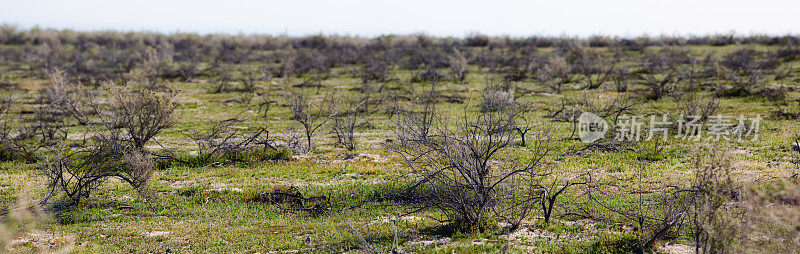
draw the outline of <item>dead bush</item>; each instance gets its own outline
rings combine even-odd
[[[473,32],[468,34],[464,41],[465,46],[472,47],[484,47],[488,45],[489,45],[490,39],[488,36],[475,32]]]
[[[216,123],[210,130],[204,131],[193,131],[183,134],[192,140],[197,145],[197,155],[185,158],[174,158],[180,162],[192,166],[220,165],[230,163],[252,163],[269,160],[287,159],[289,155],[287,149],[279,145],[269,136],[270,132],[263,128],[259,128],[253,131],[248,132],[234,125],[236,121],[230,120],[226,120]]]
[[[231,69],[224,67],[217,67],[212,78],[213,87],[211,92],[215,93],[219,93],[233,91],[234,89],[231,83],[233,82],[233,78],[231,74]]]
[[[451,77],[452,80],[458,82],[463,83],[466,79],[469,69],[468,63],[466,59],[459,50],[453,48],[454,53],[448,57],[449,68]]]
[[[388,81],[392,79],[392,75],[389,68],[389,64],[385,61],[377,59],[372,58],[368,58],[365,63],[363,67],[361,67],[360,71],[356,72],[356,76],[362,80],[362,84],[366,84],[370,81],[384,82]]]
[[[559,93],[563,90],[563,86],[573,81],[572,79],[573,75],[571,68],[564,57],[556,56],[547,59],[538,71],[537,79],[546,87],[551,88],[554,92]]]
[[[305,132],[308,150],[313,150],[312,142],[312,138],[316,131],[327,123],[336,113],[332,107],[333,103],[334,95],[333,93],[324,96],[320,102],[311,104],[309,97],[296,89],[289,89],[291,90],[283,95],[284,99],[289,106],[292,113],[292,119],[301,125]]]
[[[172,92],[168,93],[158,93],[148,89],[136,89],[129,87],[116,87],[109,90],[112,97],[112,101],[109,109],[112,116],[114,125],[124,129],[126,134],[135,147],[140,149],[144,148],[145,144],[163,130],[173,125],[176,121],[175,111],[177,104],[172,101],[176,93]]]
[[[499,84],[490,84],[485,87],[483,92],[482,99],[480,106],[480,110],[483,112],[489,112],[500,111],[504,110],[508,108],[517,106],[514,95],[515,90],[510,85],[506,84],[505,85]]]
[[[627,251],[645,253],[651,251],[659,241],[678,238],[681,227],[690,211],[690,203],[691,191],[676,187],[661,188],[655,189],[646,187],[641,184],[645,176],[646,163],[642,162],[639,171],[635,177],[616,180],[633,181],[638,181],[638,184],[628,187],[624,187],[614,184],[597,183],[590,186],[587,193],[590,199],[601,207],[605,211],[620,217],[627,224],[632,226],[636,235],[634,240]],[[609,203],[608,199],[618,193],[629,193],[633,194],[626,197],[619,197],[626,201],[630,205],[620,206]]]
[[[336,109],[334,110],[336,114],[332,115],[332,123],[331,130],[337,143],[348,150],[355,150],[357,147],[357,140],[355,136],[355,130],[358,125],[359,116],[361,111],[362,103],[367,101],[357,102],[351,99],[342,99],[336,100],[335,105]]]
[[[488,222],[496,211],[495,209],[503,200],[501,188],[507,187],[504,183],[510,178],[527,172],[534,174],[542,157],[550,150],[547,139],[543,139],[542,146],[534,149],[537,153],[532,156],[530,161],[521,162],[509,157],[505,152],[513,140],[517,138],[515,127],[520,111],[512,108],[503,111],[485,112],[472,115],[466,113],[455,128],[445,123],[447,121],[435,116],[433,123],[429,128],[426,121],[417,121],[419,117],[397,122],[396,131],[399,140],[391,145],[391,149],[401,155],[406,163],[419,178],[414,185],[406,189],[416,198],[410,203],[425,209],[434,209],[440,211],[452,222],[470,231],[483,231],[488,229]]]
[[[305,197],[295,186],[283,189],[278,189],[271,192],[265,193],[252,200],[258,202],[263,202],[278,206],[281,210],[294,213],[302,212],[315,217],[325,214],[332,211],[333,207],[328,197],[326,196],[313,196]]]
[[[692,195],[691,199],[690,236],[695,243],[696,253],[714,253],[725,250],[733,240],[729,238],[732,229],[721,223],[731,218],[725,218],[726,214],[725,210],[729,209],[726,204],[738,195],[731,176],[731,169],[730,160],[714,150],[701,148],[692,159],[696,171],[691,190]]]
[[[48,195],[43,202],[48,203],[61,195],[66,198],[66,205],[74,205],[87,198],[104,182],[112,178],[117,178],[127,183],[146,198],[150,198],[145,187],[147,182],[156,168],[153,160],[141,150],[133,146],[126,144],[111,136],[97,137],[92,139],[90,145],[79,150],[62,148],[57,150],[53,155],[47,156],[39,166],[41,171],[48,181]]]
[[[664,74],[656,73],[651,73],[641,74],[640,78],[644,84],[648,87],[649,93],[646,98],[653,100],[657,100],[673,92],[677,84],[677,74],[673,71],[668,71]]]
[[[598,54],[584,53],[583,57],[577,58],[573,64],[572,71],[581,75],[586,83],[585,89],[595,89],[600,87],[611,78],[616,68],[618,60],[612,56],[605,56]]]
[[[16,99],[12,93],[0,97],[0,161],[9,161],[29,157],[30,153],[25,149],[27,148],[20,143],[24,138],[20,136],[17,130],[15,121],[11,111],[16,102]]]
[[[629,71],[627,67],[616,68],[612,74],[611,79],[614,88],[616,92],[622,93],[628,91],[630,83],[630,79],[632,75],[630,71]]]
[[[237,72],[238,74],[238,79],[242,85],[239,91],[245,93],[252,93],[256,91],[258,82],[262,81],[269,78],[264,71],[264,67],[255,67],[257,68],[249,67],[240,67]]]
[[[171,59],[153,48],[148,48],[145,52],[137,66],[131,70],[129,74],[130,78],[134,81],[149,89],[154,90],[163,88],[159,82],[163,76],[170,72],[170,67]]]
[[[433,68],[429,68],[425,71],[419,72],[415,72],[411,78],[410,82],[417,82],[415,83],[426,82],[440,82],[446,80],[445,78],[437,69]]]
[[[752,69],[743,73],[740,73],[730,69],[725,68],[723,70],[726,75],[726,78],[730,83],[733,87],[733,89],[724,92],[724,95],[735,96],[742,96],[755,94],[758,91],[764,87],[763,79],[762,74],[759,70]]]
[[[701,96],[693,92],[692,93],[676,94],[674,98],[678,111],[683,115],[688,117],[691,116],[697,116],[703,122],[716,113],[720,108],[717,98],[709,96]]]

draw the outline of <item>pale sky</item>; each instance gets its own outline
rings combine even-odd
[[[394,1],[372,0],[345,0],[333,1],[313,0],[255,1],[161,0],[97,1],[85,0],[0,0],[0,22],[26,28],[37,26],[44,28],[70,29],[82,31],[110,29],[128,31],[223,33],[235,34],[246,33],[305,35],[318,33],[369,36],[423,32],[433,35],[461,37],[472,31],[493,35],[527,36],[534,35],[558,36],[563,35],[573,36],[604,35],[630,37],[646,34],[650,36],[727,33],[734,31],[740,35],[763,33],[775,35],[800,34],[800,0],[765,0],[755,1],[733,0],[675,0],[667,1],[645,0],[576,0],[522,1],[502,0],[486,1],[464,0],[429,1],[419,0]]]

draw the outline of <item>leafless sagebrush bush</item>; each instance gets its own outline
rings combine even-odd
[[[140,149],[144,148],[145,144],[163,130],[171,126],[176,123],[176,118],[175,111],[178,105],[173,100],[176,94],[175,92],[163,93],[158,93],[148,89],[134,89],[130,87],[109,88],[112,98],[112,104],[109,110],[113,118],[114,125],[123,128],[126,134],[135,147]]]
[[[718,111],[720,106],[716,97],[706,96],[701,96],[694,92],[688,93],[679,93],[674,95],[674,98],[678,111],[685,116],[696,116],[700,117],[700,121],[706,121],[709,117],[713,115]]]
[[[74,96],[76,92],[76,87],[68,78],[66,73],[62,70],[58,69],[52,69],[47,72],[48,81],[43,88],[37,98],[38,103],[42,104],[48,107],[55,106],[59,104],[68,102],[75,99]],[[55,114],[64,114],[64,112],[52,112]]]
[[[362,84],[366,84],[370,81],[384,82],[388,81],[392,79],[392,74],[390,70],[389,65],[386,61],[380,59],[370,58],[367,58],[366,62],[360,71],[356,72],[356,76],[362,80]]]
[[[465,46],[474,47],[484,47],[488,45],[489,45],[490,39],[488,36],[475,32],[471,32],[465,37],[464,42]]]
[[[338,145],[352,151],[357,148],[357,140],[355,136],[355,130],[357,126],[362,105],[367,101],[362,101],[358,102],[347,98],[342,99],[335,100],[336,113],[332,117],[332,123],[331,130]]]
[[[616,92],[620,93],[627,92],[630,85],[630,80],[632,76],[631,72],[629,71],[627,67],[623,66],[616,69],[611,75],[611,79],[614,88]]]
[[[748,253],[789,253],[797,251],[797,247],[800,243],[800,231],[797,224],[800,219],[800,185],[795,181],[785,180],[769,186],[755,186],[745,190],[736,205],[741,210],[726,217],[730,220],[712,228],[731,228],[727,230],[712,231],[711,239],[721,240],[732,237],[733,243],[721,242],[728,245],[731,252]],[[719,250],[713,245],[701,245],[701,247],[709,246],[712,252]],[[733,233],[727,237],[725,233]]]
[[[129,75],[131,79],[149,89],[155,90],[165,88],[159,83],[163,75],[169,72],[171,59],[158,52],[155,48],[148,48],[143,55],[141,60],[137,66],[130,71]]]
[[[293,62],[294,65],[293,70],[296,72],[301,74],[306,73],[311,73],[316,84],[318,93],[322,85],[322,81],[327,77],[330,72],[331,66],[329,59],[326,55],[314,50],[301,50],[297,55]]]
[[[15,127],[14,117],[11,111],[16,102],[16,99],[12,93],[0,96],[0,161],[7,161],[17,159],[22,155],[30,154],[26,151],[25,146],[20,144],[20,138]]]
[[[551,88],[554,92],[559,93],[563,90],[563,86],[573,81],[573,73],[565,58],[560,56],[554,56],[546,60],[543,65],[538,71],[537,79],[546,87]]]
[[[595,89],[600,87],[612,78],[614,72],[619,61],[614,56],[605,56],[595,53],[593,54],[585,53],[573,63],[573,71],[581,75],[586,84],[585,89]]]
[[[501,111],[511,107],[515,107],[518,105],[514,96],[515,89],[508,84],[488,84],[484,89],[480,106],[480,111],[485,112]]]
[[[48,203],[62,195],[66,200],[65,205],[74,205],[87,198],[104,182],[112,178],[116,178],[122,180],[138,191],[143,197],[150,199],[145,186],[147,182],[156,168],[154,161],[144,151],[124,142],[120,142],[113,134],[94,137],[91,141],[91,144],[79,150],[62,148],[55,151],[54,155],[46,157],[38,166],[48,182],[48,194],[43,202]]]
[[[725,74],[727,79],[734,88],[724,93],[727,95],[741,96],[742,95],[751,95],[756,93],[764,87],[764,78],[762,72],[756,69],[749,69],[741,73],[727,68],[722,69]]]
[[[264,71],[264,67],[240,67],[237,72],[238,74],[238,79],[241,83],[241,87],[238,91],[245,93],[252,93],[256,91],[258,82],[263,80],[268,79]]]
[[[451,78],[454,81],[461,83],[465,81],[469,71],[468,61],[459,50],[454,48],[453,50],[453,54],[448,57],[448,61]]]
[[[270,136],[270,132],[263,128],[259,128],[253,131],[248,132],[234,125],[236,121],[225,120],[217,123],[210,130],[204,131],[200,131],[194,130],[183,134],[193,141],[197,147],[197,155],[186,159],[178,159],[183,163],[193,166],[220,165],[231,162],[236,163],[241,162],[250,163],[267,160],[280,159],[285,159],[289,156],[287,148],[280,146]]]
[[[752,49],[741,49],[724,56],[721,62],[722,72],[725,76],[723,77],[728,80],[734,89],[725,92],[726,95],[738,96],[755,94],[762,90],[764,86],[765,73],[769,70],[774,69],[780,64],[773,58],[759,59],[764,54]]]
[[[554,104],[546,109],[548,117],[560,121],[572,123],[572,133],[569,138],[574,138],[578,128],[578,118],[585,112],[593,113],[602,118],[611,124],[617,123],[621,115],[629,114],[636,110],[642,101],[634,95],[621,95],[608,97],[602,96],[598,96],[592,93],[587,92],[580,97],[575,99],[561,98],[558,104]]]
[[[612,123],[616,123],[621,115],[632,113],[642,102],[640,99],[633,95],[622,95],[606,97],[596,97],[589,93],[584,93],[577,101],[577,105],[582,109],[581,112],[591,112],[605,119]]]
[[[56,69],[47,72],[48,81],[45,86],[40,92],[36,100],[40,104],[32,119],[26,119],[27,127],[26,135],[39,137],[43,145],[48,145],[53,141],[66,139],[66,132],[65,119],[69,116],[69,111],[65,106],[74,103],[78,98],[78,90],[63,71]]]
[[[130,87],[120,87],[107,83],[105,89],[112,99],[107,103],[99,103],[92,94],[85,94],[76,100],[61,104],[62,109],[80,122],[86,123],[87,134],[77,148],[60,147],[53,150],[53,154],[46,157],[39,167],[48,181],[48,195],[44,202],[49,202],[52,198],[62,196],[67,199],[66,205],[73,205],[88,197],[97,187],[110,178],[118,178],[129,184],[149,200],[151,196],[147,195],[145,185],[156,168],[152,155],[144,150],[145,144],[163,130],[175,123],[174,112],[176,105],[171,101],[174,93],[160,94],[147,89],[134,89]]]
[[[415,72],[409,81],[418,83],[423,82],[438,82],[446,80],[446,77],[440,73],[437,69],[433,68],[429,68],[425,71]]]
[[[308,95],[306,95],[296,89],[290,89],[290,91],[283,94],[285,102],[289,105],[292,115],[292,119],[301,125],[305,131],[305,135],[308,151],[313,150],[312,139],[317,130],[323,126],[337,113],[332,106],[335,95],[333,93],[325,95],[320,102],[312,103]]]
[[[649,73],[641,74],[640,78],[645,86],[646,85],[649,91],[647,98],[653,100],[657,100],[673,92],[677,84],[677,74],[671,70],[664,73]]]
[[[470,231],[483,231],[488,229],[488,222],[496,211],[495,209],[503,200],[501,188],[509,186],[503,185],[509,178],[526,173],[535,175],[545,154],[550,151],[549,139],[543,139],[531,160],[523,162],[511,158],[505,153],[511,142],[517,138],[516,123],[520,111],[513,108],[501,111],[478,113],[474,115],[467,113],[458,120],[459,124],[454,128],[445,123],[445,120],[434,115],[432,122],[420,121],[418,117],[397,121],[396,130],[398,141],[391,144],[390,148],[402,156],[405,162],[419,177],[418,181],[407,190],[415,197],[411,203],[425,209],[435,209],[445,214],[450,221]]]
[[[234,90],[232,86],[233,79],[230,68],[221,66],[216,68],[213,75],[211,79],[213,84],[211,92],[215,93],[219,93],[226,92]]]
[[[689,226],[691,239],[695,242],[696,253],[715,253],[724,250],[731,242],[730,236],[732,228],[728,228],[722,223],[732,218],[725,218],[726,214],[725,210],[730,209],[725,205],[738,195],[731,176],[731,171],[730,159],[723,156],[719,153],[709,149],[704,152],[702,148],[692,158],[695,169],[695,177],[692,183],[691,214]]]

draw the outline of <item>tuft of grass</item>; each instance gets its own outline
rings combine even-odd
[[[291,152],[285,149],[279,150],[272,150],[254,149],[252,150],[236,153],[231,153],[218,156],[206,154],[192,155],[186,155],[180,156],[175,160],[167,160],[163,161],[159,164],[159,168],[163,169],[176,166],[193,167],[202,167],[211,165],[234,164],[238,163],[245,164],[252,164],[269,161],[288,160],[291,158]]]

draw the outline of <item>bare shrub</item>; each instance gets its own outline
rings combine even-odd
[[[385,61],[380,60],[372,58],[368,58],[365,65],[355,75],[362,80],[362,84],[366,84],[370,81],[384,82],[393,79],[389,68],[389,64]]]
[[[44,202],[49,202],[51,198],[63,195],[67,200],[67,205],[73,205],[88,197],[97,187],[110,178],[118,178],[129,184],[147,198],[152,198],[145,193],[145,185],[155,169],[154,161],[149,153],[144,150],[145,143],[174,122],[173,114],[176,106],[171,100],[175,94],[158,94],[150,90],[136,90],[129,87],[114,87],[110,84],[106,84],[106,91],[110,92],[111,102],[104,104],[97,103],[96,94],[86,93],[77,99],[61,104],[61,108],[82,123],[86,123],[86,132],[83,142],[78,143],[76,148],[58,147],[40,163],[40,168],[48,181],[48,195]]]
[[[104,182],[111,178],[117,178],[126,182],[146,198],[151,197],[146,194],[145,185],[156,168],[152,159],[141,150],[121,142],[110,136],[92,138],[92,144],[79,150],[63,149],[57,150],[55,154],[47,157],[39,166],[48,183],[48,195],[45,199],[46,203],[56,196],[63,195],[67,200],[67,205],[77,204],[82,200],[91,196],[89,195]]]
[[[238,72],[238,79],[242,85],[239,91],[246,93],[252,93],[256,91],[258,82],[268,78],[262,68],[240,67],[237,72]]]
[[[484,89],[480,106],[481,112],[487,112],[500,111],[508,108],[517,106],[514,95],[515,90],[508,84],[501,85],[497,84],[492,85],[487,85]]]
[[[535,186],[537,189],[541,190],[541,197],[540,202],[545,224],[549,222],[553,214],[554,209],[560,196],[573,186],[591,184],[591,177],[590,172],[585,173],[565,179],[563,176],[557,176],[555,172],[548,172],[543,175],[550,176],[551,180],[544,180]]]
[[[337,143],[348,150],[355,150],[357,147],[357,140],[355,136],[355,131],[361,110],[360,109],[362,103],[353,101],[345,98],[343,99],[336,100],[335,104],[336,110],[334,110],[336,114],[332,115],[333,122],[332,123],[331,130]]]
[[[674,71],[668,71],[666,74],[650,73],[640,75],[641,80],[648,88],[650,93],[647,96],[647,98],[653,100],[657,100],[670,93],[673,91],[677,84],[676,75]]]
[[[556,56],[547,59],[544,63],[542,68],[539,69],[537,77],[544,86],[550,88],[557,93],[561,93],[565,84],[572,82],[572,75],[571,68],[564,57]]]
[[[395,126],[403,126],[402,131],[397,131],[395,132],[400,140],[404,140],[408,139],[413,140],[423,140],[428,139],[432,131],[433,123],[437,116],[436,101],[432,100],[418,100],[421,105],[419,110],[408,109],[395,106],[395,107],[401,116],[395,120]]]
[[[459,50],[453,48],[454,53],[448,57],[449,68],[450,70],[451,79],[458,82],[463,83],[466,79],[469,69],[468,63],[466,59]]]
[[[573,71],[581,75],[586,83],[585,89],[595,89],[600,87],[612,77],[618,61],[615,57],[609,57],[596,54],[584,53],[583,57],[577,58],[573,64]]]
[[[588,92],[576,99],[561,98],[559,103],[547,108],[548,113],[548,117],[561,121],[572,123],[572,132],[569,138],[573,138],[577,132],[578,128],[578,117],[585,112],[591,112],[611,123],[617,123],[620,116],[633,112],[641,104],[641,100],[633,95],[625,95],[613,96],[609,98],[602,98]]]
[[[442,75],[437,69],[433,68],[429,68],[425,71],[419,72],[415,72],[411,78],[410,82],[439,82],[445,80],[445,76]]]
[[[332,67],[327,56],[316,51],[310,50],[301,50],[297,55],[293,62],[294,65],[293,70],[299,73],[310,73],[313,75],[313,79],[317,84],[317,93],[322,86],[322,80],[324,80],[330,72],[331,67]]]
[[[724,210],[729,209],[724,205],[737,195],[730,173],[731,167],[729,159],[711,150],[701,154],[702,150],[692,158],[696,172],[692,186],[691,210],[692,214],[690,225],[690,235],[696,246],[696,253],[709,253],[724,250],[732,239],[723,239],[731,235],[731,228],[727,228],[722,222],[727,220]]]
[[[15,125],[13,117],[11,117],[11,109],[16,103],[16,99],[13,94],[10,93],[0,98],[0,161],[5,161],[17,159],[22,155],[27,154],[25,147],[20,144],[20,137],[15,132]]]
[[[159,83],[162,76],[169,72],[169,64],[171,60],[158,52],[155,48],[148,48],[147,49],[142,57],[141,62],[134,68],[130,72],[131,79],[150,89],[158,89],[163,88]]]
[[[630,83],[630,79],[632,75],[630,71],[629,71],[627,67],[616,68],[612,74],[611,79],[613,86],[616,91],[620,93],[628,91]]]
[[[706,121],[711,116],[719,110],[719,104],[717,98],[708,96],[701,96],[696,93],[690,93],[686,94],[676,94],[674,97],[678,111],[685,116],[696,116],[700,117],[700,121]]]
[[[212,82],[214,86],[210,92],[217,93],[227,92],[233,90],[232,84],[233,80],[230,69],[225,67],[217,67],[212,78]]]
[[[728,95],[749,95],[754,94],[758,91],[764,86],[762,74],[760,71],[753,69],[747,71],[743,73],[739,73],[733,70],[727,69],[723,69],[726,75],[726,78],[730,83],[733,87],[733,89],[725,93]]]
[[[328,94],[320,102],[311,104],[309,97],[296,89],[289,89],[291,90],[283,95],[284,99],[289,106],[292,113],[292,119],[301,125],[304,130],[307,143],[307,147],[309,150],[313,150],[312,142],[312,138],[316,131],[323,126],[330,120],[332,116],[336,114],[331,107],[334,94]]]
[[[757,58],[760,53],[753,49],[741,49],[724,55],[721,64],[725,67],[735,72],[740,73],[750,72],[752,69],[757,68],[759,64]]]
[[[289,154],[284,148],[280,148],[270,136],[268,131],[263,128],[259,128],[253,131],[247,132],[233,124],[237,121],[227,120],[216,123],[210,130],[204,131],[193,131],[183,134],[188,137],[197,145],[198,153],[194,158],[178,159],[181,162],[193,166],[219,165],[231,162],[238,162],[251,163],[260,161],[287,158]]]
[[[476,32],[473,32],[468,34],[464,40],[465,46],[474,47],[484,47],[488,45],[491,39],[487,36]]]
[[[76,91],[76,87],[70,82],[65,72],[59,69],[52,69],[47,72],[48,81],[38,96],[38,102],[48,107],[53,109],[60,104],[68,102],[75,99],[74,95]],[[55,114],[64,114],[64,112],[51,112]]]
[[[788,44],[788,45],[783,46],[778,50],[774,53],[774,57],[775,57],[782,60],[786,62],[789,62],[795,60],[799,55],[800,57],[800,51],[797,47],[792,44]]]
[[[724,60],[721,62],[723,72],[726,78],[734,88],[725,94],[729,95],[739,96],[744,95],[751,95],[756,93],[762,89],[764,85],[764,74],[765,70],[774,68],[779,65],[772,59],[768,58],[764,60],[757,59],[763,54],[752,49],[741,49],[724,56]]]
[[[176,93],[158,93],[148,89],[141,89],[135,90],[129,87],[123,87],[121,88],[112,88],[110,92],[113,98],[112,104],[110,110],[113,117],[113,123],[126,131],[126,134],[135,147],[140,149],[144,148],[145,144],[163,130],[171,126],[176,122],[175,111],[177,104],[172,101]]]
[[[785,180],[769,185],[755,185],[743,193],[738,204],[740,211],[726,217],[731,220],[726,223],[733,229],[729,231],[736,244],[722,243],[732,247],[730,252],[753,253],[787,253],[794,252],[800,242],[800,231],[797,227],[797,221],[800,221],[800,185],[795,181]],[[724,235],[718,234],[712,237],[725,239]]]
[[[406,121],[399,121],[395,131],[399,139],[391,148],[403,157],[407,165],[411,167],[420,178],[417,183],[408,189],[417,198],[412,202],[421,207],[441,211],[452,222],[470,231],[483,231],[489,228],[487,224],[499,203],[504,202],[501,196],[503,183],[513,176],[527,172],[534,173],[541,159],[550,149],[543,147],[526,162],[520,162],[510,158],[505,152],[513,140],[518,136],[514,129],[520,110],[509,109],[502,111],[479,113],[475,115],[465,114],[464,118],[459,120],[456,128],[449,127],[442,118],[437,118],[430,132],[420,132],[428,129],[423,121],[416,121],[417,118]]]
[[[584,93],[583,96],[578,99],[577,104],[580,109],[579,112],[591,112],[605,119],[607,119],[614,123],[616,123],[618,119],[621,115],[627,114],[632,112],[642,103],[640,99],[632,95],[624,95],[614,96],[607,98],[592,97],[591,93]]]

